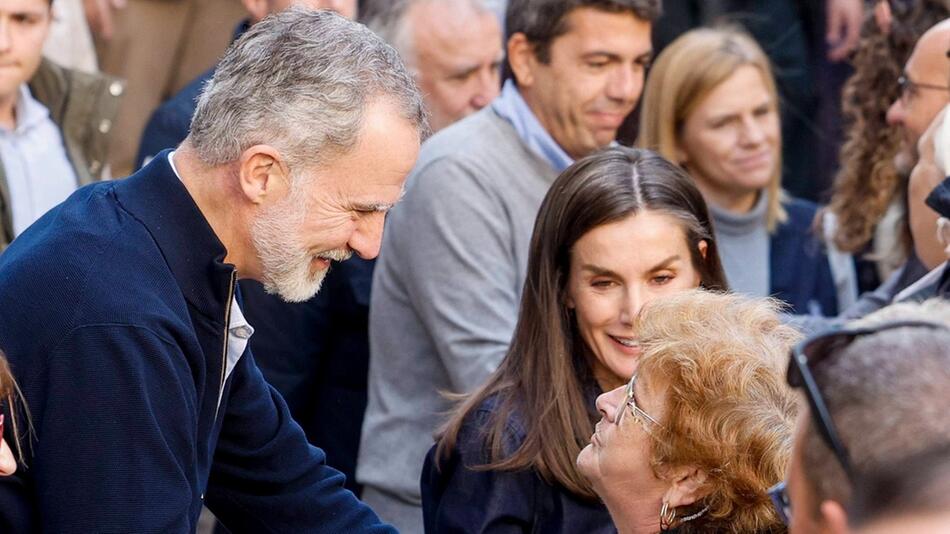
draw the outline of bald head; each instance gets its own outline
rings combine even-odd
[[[906,176],[917,161],[916,149],[918,141],[937,114],[950,100],[950,59],[946,56],[950,47],[950,19],[946,19],[928,30],[918,41],[904,69],[905,86],[901,95],[888,110],[887,117],[889,124],[901,129],[903,134],[902,148],[895,162],[899,168]]]

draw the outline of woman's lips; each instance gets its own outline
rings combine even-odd
[[[640,347],[635,338],[620,336],[615,336],[608,334],[608,336],[615,347],[627,354],[633,356],[638,356],[641,351]]]
[[[764,151],[759,153],[739,158],[733,160],[736,166],[742,169],[753,169],[771,165],[773,160],[771,151]]]

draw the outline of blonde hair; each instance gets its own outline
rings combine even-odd
[[[708,511],[697,519],[677,525],[681,532],[717,532],[746,533],[783,529],[765,490],[783,479],[792,447],[794,425],[798,410],[797,398],[784,381],[788,351],[801,335],[782,323],[777,312],[781,305],[769,299],[752,299],[732,294],[694,290],[651,302],[638,320],[637,330],[643,352],[637,373],[648,383],[667,387],[663,431],[651,432],[652,463],[657,476],[669,467],[696,466],[708,476],[704,483],[708,492],[702,502],[676,514],[681,518],[708,505]]]
[[[641,104],[638,146],[655,150],[668,159],[676,163],[678,139],[682,125],[703,99],[741,67],[747,65],[757,68],[760,72],[763,83],[776,105],[780,100],[767,56],[751,37],[738,30],[701,28],[684,33],[660,53],[653,66],[647,79]],[[776,154],[775,170],[766,190],[768,196],[767,227],[770,232],[787,219],[787,214],[782,206],[783,194],[781,190],[781,154]]]

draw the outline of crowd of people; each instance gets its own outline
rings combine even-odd
[[[950,2],[940,0],[73,0],[0,0],[0,307],[7,310],[0,329],[0,532],[178,532],[631,533],[682,532],[879,534],[950,530],[950,347],[950,41]]]

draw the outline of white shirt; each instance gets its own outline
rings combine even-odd
[[[23,84],[19,89],[19,95],[15,110],[16,126],[11,130],[0,126],[0,154],[10,194],[14,236],[17,236],[49,210],[63,201],[78,188],[78,179],[66,152],[61,131],[52,120],[46,107],[34,99],[27,86]]]
[[[232,297],[228,331],[226,365],[224,382],[226,383],[231,373],[246,350],[250,337],[254,334],[254,329],[246,320],[236,298]],[[168,154],[168,161],[175,175],[182,180],[173,160],[174,150]],[[218,406],[220,404],[223,393],[223,383],[222,389],[219,393]]]

